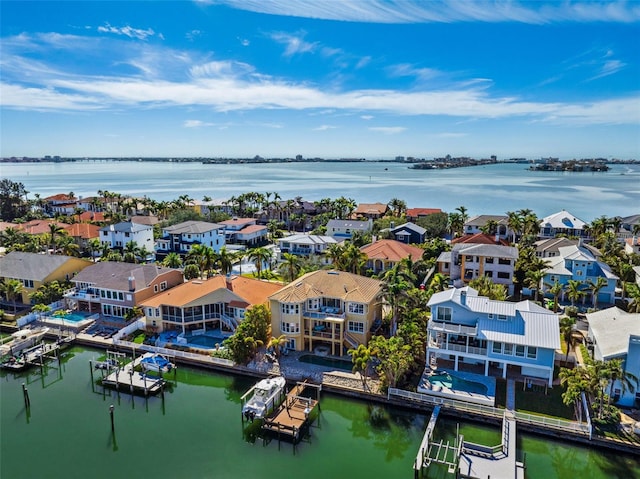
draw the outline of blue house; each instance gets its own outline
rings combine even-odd
[[[425,242],[426,229],[410,222],[408,222],[396,227],[391,227],[390,230],[391,237],[397,241],[407,244],[420,244]]]
[[[541,378],[552,386],[555,351],[560,348],[559,319],[558,315],[530,301],[522,301],[517,303],[493,300],[479,295],[471,286],[458,289],[454,288],[434,294],[427,304],[432,314],[427,329],[427,365],[433,369],[447,365],[457,371],[477,372],[483,369],[485,375],[500,375],[504,378],[512,377]]]
[[[586,292],[590,283],[595,284],[600,276],[606,280],[606,285],[598,293],[597,304],[613,304],[615,299],[615,289],[618,278],[611,270],[608,265],[597,260],[593,253],[583,246],[577,245],[572,245],[558,248],[558,256],[549,259],[549,267],[546,271],[543,280],[543,290],[547,289],[556,282],[565,285],[571,280],[576,280],[582,282]],[[566,287],[562,294],[561,301],[566,301]],[[592,304],[594,298],[590,297]]]

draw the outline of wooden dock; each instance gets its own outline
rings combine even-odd
[[[284,402],[270,415],[265,419],[262,427],[263,431],[269,432],[277,434],[279,439],[283,437],[291,440],[295,443],[299,442],[302,437],[303,432],[308,429],[317,407],[319,411],[319,397],[321,389],[321,385],[316,385],[306,382],[298,382],[294,388],[288,393]],[[303,395],[309,390],[315,391],[315,398]]]
[[[117,390],[128,390],[132,393],[141,393],[146,396],[156,394],[164,389],[165,381],[161,376],[150,375],[146,372],[135,371],[135,369],[140,363],[143,357],[139,357],[134,360],[126,364],[108,369],[108,375],[102,378],[102,385],[114,388]],[[90,364],[92,372],[94,365]]]

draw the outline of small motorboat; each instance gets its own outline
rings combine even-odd
[[[165,373],[169,372],[175,368],[175,365],[171,362],[164,356],[160,354],[156,353],[146,353],[142,358],[140,362],[142,369],[146,371],[152,371]]]
[[[252,420],[256,418],[261,419],[265,417],[271,411],[281,403],[285,396],[285,392],[286,382],[285,378],[281,376],[277,376],[264,379],[258,382],[254,387],[252,396],[242,408],[243,415],[248,419]]]

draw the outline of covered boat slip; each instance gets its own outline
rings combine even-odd
[[[107,371],[107,375],[102,377],[102,385],[121,390],[130,390],[132,393],[137,392],[141,392],[145,395],[155,394],[162,391],[166,381],[162,378],[162,371],[158,371],[159,376],[149,374],[145,371],[140,372],[136,371],[136,367],[140,366],[143,359],[151,353],[140,356],[125,364],[126,354],[108,351],[108,360],[112,366],[105,369],[97,368],[103,371]],[[93,380],[93,373],[94,365],[91,363],[91,372]],[[174,375],[177,370],[173,367]],[[112,363],[110,360],[116,361]]]

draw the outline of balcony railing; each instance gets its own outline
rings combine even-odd
[[[463,344],[456,344],[433,341],[429,341],[429,348],[451,351],[463,352],[463,353],[483,356],[487,356],[487,348],[483,348],[471,346],[467,346]]]
[[[336,313],[333,308],[331,311],[315,311],[303,310],[303,316],[308,318],[319,319],[331,318],[334,319],[342,319],[346,318],[345,313],[339,313],[336,307]]]
[[[334,334],[329,330],[325,330],[323,331],[319,330],[313,329],[305,329],[305,335],[313,338],[330,339],[328,340],[340,341],[340,331],[336,330]]]
[[[472,327],[458,324],[454,324],[446,322],[442,322],[431,320],[428,326],[428,330],[431,331],[463,334],[469,336],[477,336],[477,326]]]
[[[96,294],[90,293],[83,290],[78,291],[74,290],[69,291],[65,292],[64,296],[68,298],[79,300],[100,300],[100,296]]]

